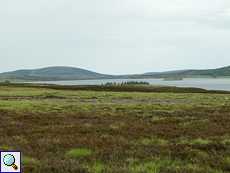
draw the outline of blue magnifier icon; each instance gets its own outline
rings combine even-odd
[[[18,168],[14,163],[15,163],[15,159],[13,155],[9,154],[8,154],[4,156],[3,160],[4,164],[8,166],[12,166],[16,171]]]

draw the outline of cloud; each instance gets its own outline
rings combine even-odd
[[[27,0],[0,0],[0,21],[2,25],[0,29],[1,36],[0,45],[0,55],[11,62],[4,61],[1,70],[4,71],[14,70],[22,68],[36,68],[45,66],[60,65],[66,65],[79,67],[103,73],[112,74],[135,73],[150,71],[158,71],[191,68],[215,68],[219,66],[229,65],[230,61],[229,57],[230,53],[228,49],[230,45],[230,8],[230,1],[226,0],[173,0],[133,0],[132,2],[127,0],[89,0],[85,1],[75,0],[35,0],[31,1]],[[120,66],[119,70],[106,66],[106,63]]]

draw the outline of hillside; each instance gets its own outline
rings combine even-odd
[[[225,67],[216,69],[203,70],[200,74],[201,75],[206,75],[215,77],[222,76],[230,76],[230,66]]]
[[[183,78],[193,76],[198,76],[200,72],[199,70],[190,70],[188,71],[179,72],[167,73],[160,73],[162,74],[157,73],[145,75],[137,75],[125,76],[124,78],[138,79],[139,78]]]
[[[141,74],[129,75],[109,75],[97,73],[91,71],[78,68],[70,67],[56,66],[58,67],[48,67],[39,69],[31,70],[18,70],[10,72],[1,73],[0,76],[0,82],[6,82],[4,81],[15,82],[21,82],[44,81],[51,81],[72,80],[95,79],[123,78],[124,79],[134,79],[157,78],[179,78],[200,77],[198,78],[206,77],[210,77],[214,78],[219,77],[230,77],[230,66],[225,67],[216,69],[200,70],[178,70],[174,71],[156,72],[150,72]]]
[[[116,76],[112,75],[108,75],[97,73],[91,71],[78,68],[68,67],[56,66],[58,67],[48,67],[39,69],[31,70],[18,70],[10,72],[1,73],[0,76],[25,76],[30,77],[28,76],[41,77],[68,77],[87,78],[113,78]]]
[[[179,72],[190,71],[193,69],[186,69],[182,70],[178,70],[170,71],[156,72],[149,72],[141,74],[142,75],[146,75],[157,74],[161,74],[170,73]]]
[[[131,79],[140,78],[178,78],[195,77],[215,77],[213,78],[220,77],[230,77],[230,66],[225,67],[216,69],[200,70],[191,70],[179,72],[165,73],[160,73],[162,74],[157,73],[144,75],[136,75],[126,76],[123,78],[133,78]]]

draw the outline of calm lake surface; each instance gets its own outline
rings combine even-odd
[[[192,87],[201,88],[209,90],[221,90],[230,91],[230,78],[223,78],[217,79],[211,78],[184,78],[183,80],[165,81],[162,79],[108,79],[88,80],[80,80],[60,81],[55,81],[35,82],[26,82],[29,83],[44,83],[49,84],[68,85],[101,85],[103,82],[103,84],[107,82],[114,82],[119,83],[127,81],[145,81],[150,83],[150,85],[158,85],[182,87]]]

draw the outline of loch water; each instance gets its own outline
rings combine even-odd
[[[170,86],[183,87],[189,87],[202,88],[208,90],[219,90],[230,91],[230,78],[185,78],[182,80],[172,80],[168,81],[161,79],[107,79],[87,80],[79,80],[59,81],[54,81],[34,82],[26,82],[29,83],[44,83],[49,84],[68,85],[100,85],[109,82],[114,82],[119,83],[127,81],[144,81],[149,82],[150,85]]]

